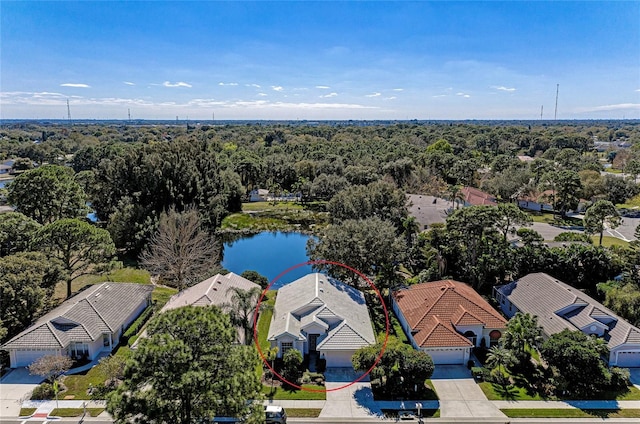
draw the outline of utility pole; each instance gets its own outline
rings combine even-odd
[[[69,125],[71,125],[71,117],[69,101],[67,98],[67,117]]]
[[[559,84],[557,84],[557,88],[556,97],[555,107],[554,120],[557,120],[557,114],[558,100],[559,88]]]
[[[131,122],[131,118],[130,109],[128,109],[128,119],[129,123]]]
[[[542,121],[543,117],[543,105],[541,107],[540,118]]]

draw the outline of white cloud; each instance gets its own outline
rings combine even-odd
[[[491,88],[502,91],[511,92],[517,91],[516,90],[516,88],[511,87],[499,86],[491,86]]]
[[[438,95],[434,95],[431,97],[435,98],[439,98],[446,97],[448,96],[445,94],[442,94]]]
[[[123,81],[123,82],[125,85],[134,86],[135,84],[135,83],[127,81]]]
[[[389,96],[391,97],[387,97],[383,100],[393,100],[397,98],[396,96]]]
[[[377,92],[370,94],[364,96],[366,97],[370,97],[370,98],[374,97],[378,97],[382,95],[380,94],[382,93]]]
[[[260,96],[267,96],[267,94],[262,92],[261,92],[256,95]]]
[[[172,83],[168,81],[165,81],[162,85],[166,87],[184,87],[191,88],[192,86],[192,85],[185,82],[180,82]]]
[[[281,86],[271,86],[271,88],[275,91],[279,92],[283,91],[283,87]]]
[[[249,87],[260,88],[262,87],[258,84],[252,83],[254,84],[245,84],[246,87]]]
[[[330,87],[328,86],[318,85],[316,86],[315,87],[315,88],[320,89],[330,89]]]
[[[635,90],[636,92],[640,92],[640,88]]]
[[[60,84],[60,86],[64,87],[83,88],[90,88],[90,86],[86,84],[82,83],[62,83],[64,84]]]
[[[461,92],[456,93],[457,96],[460,96],[466,98],[468,98],[472,97],[468,94]]]
[[[234,82],[227,83],[221,82],[217,85],[222,86],[236,86],[239,84]]]
[[[402,88],[394,88],[393,91],[400,92],[405,90]]]
[[[318,96],[321,98],[329,98],[338,96],[339,95],[335,92],[331,92],[331,93],[324,95]]]
[[[624,103],[620,104],[616,104],[597,106],[592,107],[580,108],[577,109],[577,112],[591,112],[608,111],[629,110],[633,109],[634,110],[640,110],[640,103]]]

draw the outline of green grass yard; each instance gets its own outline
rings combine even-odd
[[[538,401],[545,400],[538,394],[528,392],[526,388],[510,385],[505,388],[502,385],[488,382],[482,382],[478,384],[488,400],[507,400],[530,401]],[[627,391],[619,393],[605,393],[602,397],[603,400],[615,400],[619,401],[636,400],[640,400],[640,389],[634,386],[629,386]],[[556,400],[555,398],[549,400]]]
[[[55,408],[49,415],[53,417],[77,417],[81,416],[84,412],[84,408]],[[106,409],[103,408],[87,408],[86,413],[92,417],[96,417],[100,414]]]
[[[611,418],[640,418],[640,409],[553,409],[502,409],[501,411],[510,418]]]
[[[274,400],[326,400],[326,393],[324,387],[313,385],[302,385],[302,390],[297,389],[293,390],[286,389],[282,387],[275,387],[273,388],[269,385],[263,385],[262,392],[266,398]]]

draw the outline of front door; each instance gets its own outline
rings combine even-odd
[[[319,336],[319,334],[310,334],[309,337],[309,353],[316,352],[317,346],[317,340]]]

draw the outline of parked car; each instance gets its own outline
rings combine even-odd
[[[287,418],[286,412],[284,408],[280,406],[269,405],[265,407],[266,424],[286,424]]]

